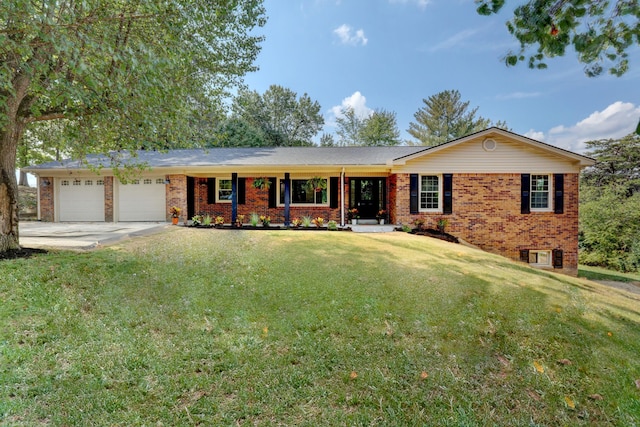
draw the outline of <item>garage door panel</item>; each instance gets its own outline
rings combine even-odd
[[[119,182],[118,189],[118,221],[166,221],[166,188],[164,176],[138,179],[126,184]]]
[[[59,220],[65,222],[75,221],[97,222],[101,222],[105,221],[104,189],[104,180],[90,177],[71,179],[61,179],[58,181],[59,201]]]

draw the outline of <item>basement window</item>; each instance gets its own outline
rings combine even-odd
[[[545,250],[530,250],[528,260],[529,264],[536,266],[551,266],[551,262],[552,258],[551,255],[551,251]]]

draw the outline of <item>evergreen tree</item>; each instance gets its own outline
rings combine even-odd
[[[482,117],[476,117],[478,107],[469,110],[470,101],[462,102],[460,93],[456,90],[445,90],[429,97],[428,99],[423,99],[424,106],[414,114],[415,122],[411,122],[408,133],[419,141],[419,145],[434,146],[459,138],[484,129],[490,126],[491,121]]]

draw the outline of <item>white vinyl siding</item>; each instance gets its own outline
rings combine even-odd
[[[549,173],[579,173],[580,169],[578,163],[559,156],[552,152],[546,151],[520,142],[498,137],[491,137],[497,142],[494,151],[488,151],[483,148],[483,138],[455,146],[451,146],[441,150],[433,149],[426,151],[424,156],[409,160],[405,165],[399,165],[393,168],[393,173],[405,173],[438,174],[443,170],[443,165],[446,165],[446,170],[455,173],[520,173],[524,170],[543,170]]]

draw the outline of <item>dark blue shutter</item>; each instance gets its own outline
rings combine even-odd
[[[419,174],[410,174],[410,213],[415,214],[419,213]]]
[[[240,204],[245,204],[246,202],[246,178],[238,178],[237,183],[237,203]]]
[[[452,174],[443,174],[443,190],[444,194],[443,203],[443,214],[452,214]]]
[[[558,249],[554,249],[552,252],[553,266],[555,268],[563,268],[563,250]]]
[[[268,207],[271,208],[276,208],[277,206],[277,178],[275,177],[272,177],[268,178],[271,184],[270,183],[269,192],[269,198]]]
[[[330,184],[329,188],[330,194],[330,209],[334,209],[338,208],[338,204],[339,182],[339,178],[337,177],[331,177],[330,180]]]
[[[216,179],[214,178],[207,178],[207,202],[208,204],[212,204],[216,203],[215,201],[216,183]]]
[[[530,214],[530,174],[521,174],[521,214]]]
[[[564,210],[564,174],[554,174],[554,209],[555,214],[563,214]]]

